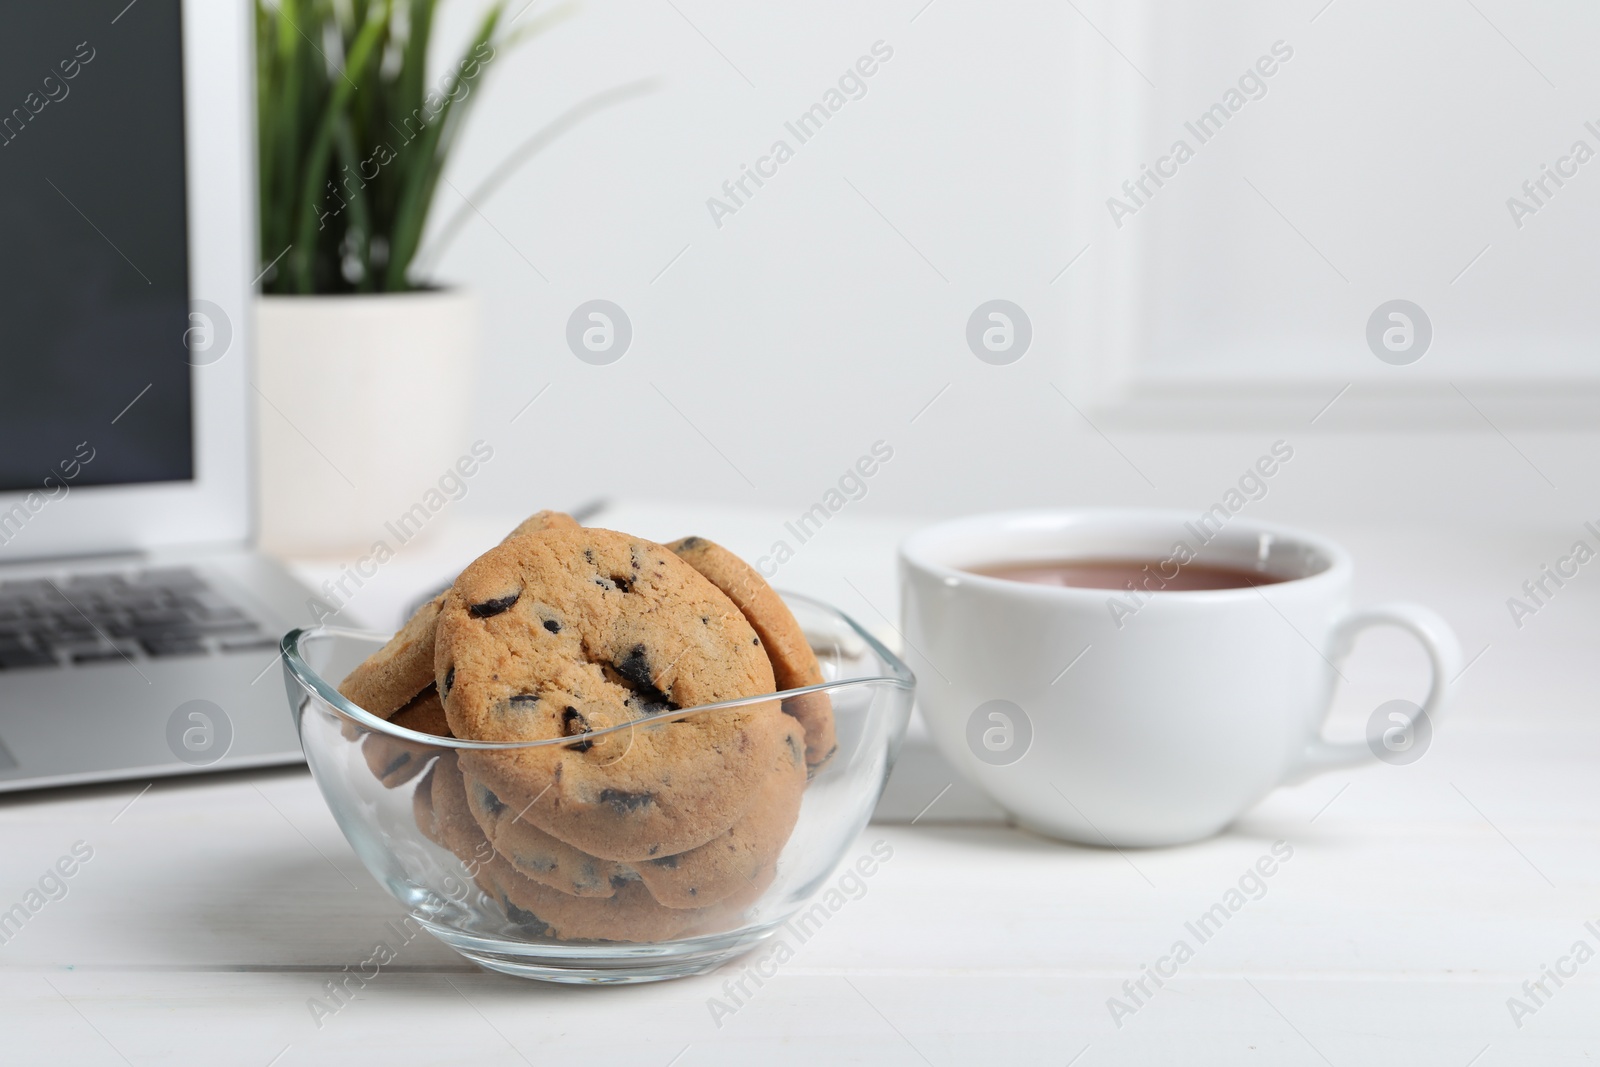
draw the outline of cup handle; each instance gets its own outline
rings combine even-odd
[[[1353,611],[1338,621],[1333,630],[1331,659],[1340,661],[1351,651],[1358,633],[1372,626],[1391,625],[1410,632],[1423,646],[1431,664],[1431,680],[1427,696],[1421,707],[1421,714],[1434,722],[1443,707],[1450,682],[1459,672],[1462,655],[1458,639],[1446,621],[1432,609],[1414,603],[1391,603]],[[1317,774],[1340,768],[1359,766],[1377,759],[1365,742],[1329,742],[1319,732],[1308,743],[1300,761],[1286,777],[1283,784],[1297,784]]]

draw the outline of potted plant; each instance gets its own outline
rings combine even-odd
[[[471,293],[436,285],[416,269],[418,252],[446,163],[488,70],[510,46],[566,14],[560,9],[508,29],[504,2],[491,3],[457,62],[429,76],[426,63],[437,0],[256,0],[262,295],[256,307],[260,539],[266,549],[284,554],[326,555],[367,549],[383,536],[384,523],[412,511],[464,451],[479,319]]]

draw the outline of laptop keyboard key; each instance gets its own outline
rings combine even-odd
[[[198,634],[207,634],[219,636],[229,635],[254,634],[260,631],[258,624],[248,619],[238,619],[240,620],[215,622],[206,620],[190,624],[193,631]]]
[[[190,568],[175,567],[149,570],[138,575],[133,582],[136,587],[153,587],[165,590],[207,590],[206,582]]]
[[[49,579],[17,579],[0,582],[0,597],[10,598],[15,597],[22,597],[41,592],[53,592],[53,586]]]
[[[188,623],[189,617],[185,612],[166,609],[146,609],[133,612],[133,617],[136,623],[143,627],[154,627]]]
[[[139,643],[147,655],[153,658],[206,655],[206,650],[202,643],[192,638],[140,638]]]
[[[102,573],[100,574],[87,574],[71,576],[67,582],[65,588],[76,590],[102,590],[127,585],[126,580],[122,575],[114,573]]]
[[[97,648],[74,651],[71,655],[71,662],[76,665],[115,661],[122,661],[126,658],[122,652],[114,648]]]
[[[42,635],[53,641],[60,640],[92,640],[95,635],[95,627],[91,621],[82,618],[55,619],[49,627],[37,629],[34,633]]]
[[[57,661],[53,655],[46,651],[19,646],[0,647],[0,668],[6,670],[57,665]]]
[[[278,640],[268,635],[262,635],[256,637],[224,640],[220,644],[220,648],[223,653],[277,651],[279,646]]]

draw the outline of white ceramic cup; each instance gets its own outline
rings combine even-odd
[[[1235,517],[1202,523],[1189,513],[1133,509],[1082,509],[978,515],[923,528],[901,544],[903,635],[919,672],[918,702],[938,747],[952,763],[1028,829],[1083,844],[1160,847],[1215,835],[1272,789],[1330,769],[1373,763],[1382,749],[1365,742],[1333,743],[1321,736],[1342,659],[1359,631],[1376,625],[1395,625],[1415,635],[1429,656],[1432,677],[1418,720],[1435,721],[1460,663],[1459,643],[1437,613],[1412,603],[1351,609],[1352,562],[1344,549],[1315,535]],[[972,574],[967,567],[1063,559],[1163,561],[1140,592],[1049,586]],[[1181,568],[1185,552],[1208,564],[1263,570],[1282,580],[1266,585],[1199,591],[1160,591],[1160,576]]]

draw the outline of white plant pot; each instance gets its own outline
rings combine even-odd
[[[338,557],[365,551],[386,535],[385,525],[411,510],[469,447],[466,435],[478,340],[478,307],[471,294],[443,290],[395,294],[319,296],[262,296],[257,303],[258,538],[263,549],[276,555]]]

